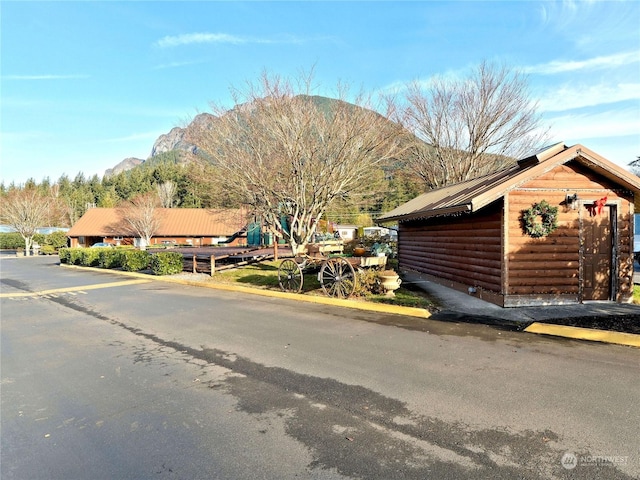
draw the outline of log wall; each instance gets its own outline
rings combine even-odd
[[[400,224],[398,254],[400,268],[405,268],[466,285],[479,287],[495,292],[501,292],[501,269],[502,249],[501,242],[502,200],[488,207],[478,214],[472,214],[455,217],[442,217],[412,222],[404,222]]]
[[[571,162],[560,166],[508,193],[505,199],[508,226],[505,230],[506,258],[504,281],[507,295],[551,294],[555,295],[580,294],[580,215],[587,215],[585,208],[580,205],[575,209],[566,204],[566,195],[577,193],[582,202],[592,202],[606,196],[609,203],[614,203],[617,208],[618,300],[623,300],[629,296],[632,289],[632,260],[633,238],[632,232],[633,200],[631,195],[609,180],[575,163]],[[544,199],[553,206],[558,206],[558,228],[547,237],[532,238],[523,231],[521,212]]]
[[[508,210],[507,249],[507,261],[505,269],[506,292],[510,295],[537,294],[579,294],[580,246],[579,235],[579,211],[559,205],[565,201],[566,193],[555,190],[537,190],[519,190],[510,192],[507,197]],[[521,220],[522,211],[545,199],[551,206],[558,207],[558,228],[547,237],[533,238],[524,232]]]

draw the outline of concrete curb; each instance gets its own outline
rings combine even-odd
[[[534,322],[523,330],[526,332],[583,340],[596,341],[640,348],[640,335],[627,333],[592,329],[579,327],[567,326]]]
[[[104,273],[114,273],[120,275],[156,281],[208,288],[226,291],[230,291],[305,302],[319,304],[376,312],[409,316],[420,318],[429,318],[432,314],[425,309],[384,304],[380,304],[343,299],[339,299],[328,297],[319,297],[300,294],[258,289],[248,287],[225,284],[217,284],[213,283],[209,284],[181,279],[160,276],[156,276],[133,272],[127,272],[90,267],[64,264],[59,264],[64,267],[69,268],[87,270]]]

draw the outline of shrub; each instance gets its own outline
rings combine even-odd
[[[60,260],[60,263],[70,263],[70,257],[71,253],[70,252],[70,248],[60,248],[58,252]]]
[[[380,293],[381,288],[379,279],[378,278],[378,271],[374,269],[362,269],[356,271],[356,287],[354,291],[354,296],[363,297],[372,294]]]
[[[177,252],[158,252],[160,253],[153,254],[151,258],[151,269],[155,275],[169,275],[181,273],[183,269],[183,255]]]
[[[148,268],[150,259],[150,255],[147,251],[141,250],[122,250],[122,269],[126,271],[139,271]]]
[[[0,233],[0,249],[16,249],[20,248],[24,249],[25,245],[24,240],[20,234],[16,232],[9,232],[5,233]]]
[[[45,243],[46,235],[41,233],[37,233],[33,235],[32,239],[33,243],[43,246]]]
[[[112,248],[97,248],[98,252],[98,264],[101,268],[105,268],[109,269],[118,268],[122,266],[123,252],[120,250]]]
[[[51,255],[56,253],[56,252],[55,248],[51,245],[45,244],[46,245],[42,245],[40,249],[40,253],[44,255]]]
[[[67,236],[66,232],[62,231],[55,231],[45,236],[45,245],[51,245],[56,250],[67,246],[68,242]]]
[[[74,265],[82,265],[83,259],[83,253],[84,248],[80,247],[77,247],[68,249],[69,250],[69,254],[68,263]]]
[[[80,251],[80,256],[81,258],[80,265],[93,267],[94,266],[98,266],[99,256],[99,249],[95,248],[81,248]]]

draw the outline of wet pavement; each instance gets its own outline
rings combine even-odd
[[[403,479],[625,479],[638,478],[638,351],[614,346],[551,339],[479,325],[447,322],[301,302],[305,295],[269,297],[148,281],[125,285],[118,273],[86,268],[60,268],[50,259],[3,261],[2,326],[2,479],[101,478],[211,479],[216,478]],[[420,329],[386,327],[413,319]],[[44,295],[43,291],[64,291],[74,288],[66,294]],[[570,471],[562,459],[577,458]],[[593,458],[607,460],[593,466]]]

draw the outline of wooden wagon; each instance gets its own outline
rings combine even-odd
[[[331,256],[332,248],[321,244],[309,244],[306,252],[292,259],[286,259],[281,262],[278,271],[278,277],[280,286],[283,291],[298,293],[302,291],[305,272],[318,271],[318,280],[325,294],[331,297],[342,298],[349,298],[354,292],[357,285],[356,270],[368,268],[385,268],[387,256],[375,257],[355,257]]]

